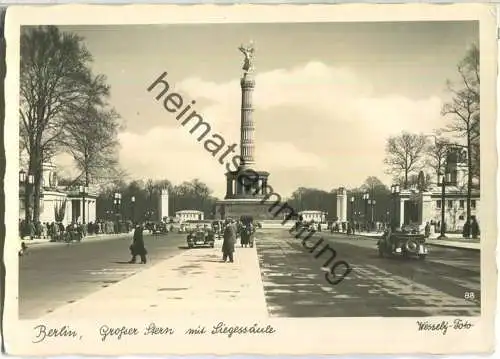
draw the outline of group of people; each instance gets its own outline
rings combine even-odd
[[[30,239],[49,239],[53,241],[57,241],[64,240],[69,235],[74,234],[80,236],[80,239],[89,235],[112,234],[127,233],[131,231],[132,227],[132,222],[128,221],[115,222],[111,221],[99,220],[85,224],[74,221],[65,226],[62,222],[43,222],[39,221],[35,222],[28,222],[23,219],[19,220],[19,233],[21,238],[27,237]]]
[[[331,232],[341,232],[349,234],[354,234],[357,232],[370,232],[368,231],[384,232],[387,227],[387,223],[381,222],[373,222],[367,223],[356,221],[340,222],[334,221],[336,222],[329,222],[328,226]]]
[[[244,224],[229,217],[222,225],[221,231],[223,232],[222,257],[222,261],[232,263],[234,262],[235,245],[242,230],[251,230],[253,235],[256,227],[251,223]],[[146,225],[139,223],[135,225],[132,243],[129,248],[132,257],[129,263],[136,263],[138,256],[141,260],[141,264],[147,264],[147,250],[145,246],[143,235]],[[245,246],[243,242],[241,246]]]
[[[50,223],[37,221],[38,222],[26,222],[23,218],[19,224],[19,233],[21,238],[27,237],[31,240],[36,239],[49,239],[53,241],[57,241],[67,239],[80,239],[86,236],[87,234],[86,226],[75,222],[71,223],[66,226],[60,222],[54,222]]]
[[[471,238],[476,239],[478,238],[480,234],[480,230],[478,220],[477,222],[476,216],[471,216],[468,221],[465,222],[463,227],[463,231],[462,233],[464,238]]]
[[[131,231],[133,227],[133,223],[129,220],[125,221],[98,220],[94,223],[90,221],[87,225],[87,231],[90,235],[97,234],[95,235],[102,234],[112,234],[127,233]]]
[[[244,247],[253,246],[253,236],[256,230],[256,225],[251,221],[237,221],[231,218],[227,218],[222,226],[223,237],[222,252],[222,262],[228,262],[233,263],[234,259],[235,245],[239,236],[241,242],[241,246]]]
[[[475,239],[479,238],[480,234],[480,229],[479,224],[475,215],[471,215],[464,223],[462,229],[462,238],[470,238]],[[429,237],[431,235],[431,231],[433,228],[435,234],[436,233],[441,231],[441,221],[431,221],[426,223],[425,230],[426,237]],[[444,232],[446,232],[446,223],[443,223],[444,228]]]

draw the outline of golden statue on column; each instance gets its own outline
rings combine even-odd
[[[253,70],[253,63],[252,61],[254,57],[255,53],[255,49],[252,40],[249,45],[246,46],[242,45],[238,48],[243,54],[245,56],[244,63],[242,68],[245,72],[249,72]]]

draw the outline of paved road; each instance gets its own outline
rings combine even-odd
[[[294,238],[285,230],[263,230],[260,235],[262,239],[256,242],[267,305],[270,316],[283,317],[351,317],[382,316],[386,317],[446,315],[461,316],[480,315],[480,252],[438,247],[431,247],[429,256],[425,261],[379,258],[376,249],[376,240],[362,237],[348,237],[344,235],[323,233],[324,241],[312,255],[303,247],[300,240]],[[337,251],[337,260],[345,260],[353,269],[347,278],[336,286],[329,284],[325,279],[325,269],[321,268],[330,256],[326,254],[318,258],[314,256],[326,243]],[[473,292],[475,300],[464,300],[465,292]],[[312,240],[308,244],[311,248],[317,240]]]
[[[37,318],[52,311],[62,305],[76,301],[97,290],[108,286],[124,279],[163,260],[180,253],[185,245],[185,235],[173,233],[168,235],[156,236],[145,235],[145,245],[149,252],[147,265],[137,264],[133,265],[126,262],[130,259],[129,247],[132,238],[131,234],[111,239],[91,240],[73,244],[51,243],[30,246],[28,255],[20,258],[19,287],[19,314],[21,319],[30,319]]]

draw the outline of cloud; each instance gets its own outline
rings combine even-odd
[[[254,95],[254,118],[256,126],[258,169],[277,173],[274,188],[294,188],[300,186],[322,186],[326,189],[342,186],[350,187],[359,185],[369,176],[374,175],[387,180],[383,166],[385,143],[388,136],[397,134],[404,130],[414,132],[429,132],[443,124],[440,115],[441,99],[433,97],[425,99],[412,99],[399,94],[381,95],[376,92],[376,86],[347,68],[334,68],[319,62],[310,62],[294,68],[275,70],[257,74]],[[196,178],[206,182],[219,196],[223,196],[225,188],[224,166],[217,162],[189,132],[174,119],[174,115],[164,111],[160,102],[147,105],[157,106],[164,119],[155,127],[141,133],[125,132],[120,135],[122,146],[120,154],[121,164],[135,177],[167,178],[175,183]],[[195,99],[198,103],[192,107],[209,122],[213,130],[224,137],[227,144],[239,142],[241,92],[238,78],[222,84],[191,77],[175,84],[175,90],[188,100]]]
[[[262,155],[256,157],[256,162],[263,168],[281,170],[301,170],[308,169],[312,171],[325,169],[327,166],[326,162],[317,154],[305,152],[300,150],[291,143],[279,142],[269,143],[263,143],[258,152]]]
[[[275,108],[299,108],[321,116],[314,117],[316,121],[329,122],[333,127],[343,123],[357,123],[378,129],[381,134],[405,129],[411,131],[437,127],[440,117],[441,99],[434,97],[426,99],[415,100],[396,94],[382,96],[376,93],[373,85],[346,68],[337,68],[329,67],[320,62],[311,62],[289,70],[280,69],[256,75],[256,85],[253,97],[256,117],[259,122],[265,115],[265,111]],[[239,111],[241,99],[239,80],[218,84],[193,77],[176,84],[177,89],[191,98],[208,100],[211,104],[198,110],[215,125],[239,124]],[[278,118],[274,121],[284,122],[284,118]]]
[[[443,122],[440,113],[442,102],[440,98],[412,99],[397,93],[389,94],[377,94],[376,86],[347,68],[334,68],[319,62],[311,62],[289,69],[280,69],[255,75],[254,101],[257,144],[257,152],[260,156],[259,164],[269,171],[281,169],[285,166],[290,170],[303,168],[304,162],[312,164],[309,175],[291,177],[300,185],[306,185],[316,175],[328,179],[332,186],[357,186],[372,174],[387,181],[388,177],[384,173],[383,162],[386,138],[404,131],[430,133],[434,128],[442,126]],[[199,98],[210,104],[197,109],[212,124],[223,131],[228,138],[239,139],[239,120],[241,97],[239,79],[219,84],[193,77],[176,84],[176,89],[192,98]],[[340,174],[337,169],[353,168]],[[291,155],[284,155],[288,150]],[[399,79],[394,78],[395,85]]]
[[[180,183],[184,181],[199,178],[212,184],[223,180],[224,167],[203,148],[202,144],[197,142],[195,136],[191,135],[184,127],[175,128],[163,127],[155,127],[142,134],[138,134],[127,132],[120,134],[121,149],[120,154],[121,163],[133,177],[159,179],[167,178],[174,183]]]

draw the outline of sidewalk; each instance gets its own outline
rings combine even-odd
[[[476,250],[480,250],[480,239],[468,239],[464,238],[459,234],[447,234],[445,239],[438,239],[440,233],[435,233],[429,237],[426,241],[429,245],[446,247],[464,249]],[[382,236],[383,232],[358,232],[354,235],[378,239]]]
[[[452,237],[447,235],[447,239],[443,239],[431,238],[427,239],[427,243],[430,245],[447,247],[465,249],[476,250],[480,250],[481,245],[479,239],[472,239],[460,238]]]
[[[86,236],[82,241],[83,241],[106,240],[122,236],[124,236],[132,234],[133,233],[132,231],[127,233],[113,234],[108,234],[90,235]],[[24,242],[27,246],[39,244],[66,244],[66,242],[55,242],[57,241],[51,242],[51,240],[46,238],[44,239],[39,239],[41,238],[30,240],[28,239],[24,239],[20,238],[19,240],[20,242]],[[150,234],[148,233],[144,233],[144,235]]]
[[[57,319],[71,320],[92,317],[96,318],[117,317],[129,318],[135,316],[182,317],[186,319],[190,317],[217,318],[221,316],[237,318],[248,317],[255,319],[268,317],[256,248],[236,248],[235,263],[221,263],[221,241],[217,241],[215,248],[196,248],[187,250],[172,258],[165,260],[122,281],[100,290],[77,302],[61,307],[43,318],[48,320]]]

